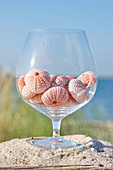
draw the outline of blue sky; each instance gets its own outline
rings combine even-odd
[[[113,0],[0,0],[0,60],[4,69],[9,68],[15,71],[17,62],[19,56],[25,40],[30,29],[35,28],[71,28],[84,29],[86,32],[94,54],[96,60],[98,72],[100,76],[113,76]]]

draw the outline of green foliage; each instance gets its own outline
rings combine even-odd
[[[39,136],[51,136],[52,134],[52,125],[50,119],[46,117],[46,116],[35,110],[23,101],[19,96],[16,90],[14,78],[7,75],[0,75],[0,142],[9,140],[13,138],[24,138],[34,136],[32,137]],[[61,129],[61,135],[84,134],[96,138],[113,142],[112,132],[111,130],[113,127],[113,123],[109,121],[109,124],[100,123],[87,122],[84,118],[81,111],[80,110],[75,113],[72,114],[64,119],[63,118]]]

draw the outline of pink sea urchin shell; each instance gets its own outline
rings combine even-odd
[[[68,100],[69,96],[67,90],[65,88],[58,86],[56,87],[52,87],[45,92],[44,93],[42,96],[42,100],[45,105],[48,106],[55,107],[56,106],[60,106]]]
[[[82,82],[86,87],[87,88],[91,87],[95,82],[96,84],[97,78],[97,77],[95,73],[91,71],[88,71],[80,75],[77,79],[81,81],[82,81]]]
[[[28,100],[32,103],[35,104],[43,103],[42,102],[42,98],[41,100],[42,94],[40,93],[38,94],[37,94]]]
[[[87,92],[85,86],[81,81],[76,79],[72,79],[69,83],[69,84],[68,88],[70,93],[72,96],[76,101],[81,103],[81,102],[85,101],[85,100],[87,97]]]
[[[64,76],[58,76],[56,79],[56,85],[61,87],[65,86],[68,82],[68,78]]]
[[[50,86],[50,78],[49,73],[41,69],[34,69],[30,71],[26,74],[25,78],[25,82],[26,84],[30,89],[31,91],[37,93],[35,94],[41,93],[48,89]]]
[[[52,87],[58,86],[63,87],[69,82],[68,78],[64,76],[58,76],[53,80],[52,85]]]
[[[30,88],[29,87],[25,85],[23,89],[21,94],[23,98],[28,99],[34,96],[35,94],[35,92],[32,92]]]
[[[23,75],[19,77],[17,81],[17,85],[19,89],[20,93],[22,93],[22,91],[25,85],[25,80],[24,82],[25,76]]]

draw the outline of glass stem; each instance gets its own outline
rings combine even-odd
[[[63,119],[59,118],[61,119],[57,118],[52,118],[51,121],[52,119],[53,132],[53,136],[51,137],[60,137],[60,132],[61,120]]]

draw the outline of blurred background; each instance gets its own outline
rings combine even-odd
[[[0,0],[0,142],[12,139],[13,138],[21,138],[35,136],[52,136],[52,128],[51,121],[47,117],[33,109],[21,100],[16,90],[15,81],[15,71],[19,56],[25,40],[30,29],[37,28],[69,28],[84,29],[87,35],[94,54],[97,66],[98,76],[98,87],[95,95],[93,99],[85,106],[75,113],[74,113],[63,119],[61,127],[61,135],[67,135],[82,134],[89,135],[95,138],[101,139],[113,142],[113,137],[112,133],[113,125],[113,0],[84,0],[55,0],[57,1],[49,0],[11,0],[3,1],[5,0]]]

